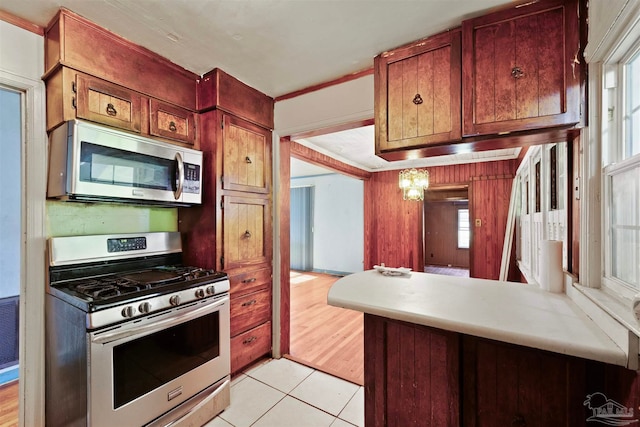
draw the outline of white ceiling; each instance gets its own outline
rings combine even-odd
[[[0,9],[44,27],[54,16],[59,7],[63,6],[199,75],[218,67],[251,86],[273,97],[289,93],[372,67],[374,55],[459,25],[464,20],[510,2],[510,0],[1,0]],[[374,156],[372,127],[326,136],[314,137],[300,142],[334,157],[367,170],[399,169],[407,165],[399,162],[390,163]],[[465,157],[424,159],[423,163],[482,161],[487,154],[476,153]],[[508,153],[493,153],[502,159]]]

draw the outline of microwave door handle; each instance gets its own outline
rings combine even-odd
[[[176,153],[175,158],[176,163],[177,161],[177,183],[175,193],[174,191],[174,196],[176,200],[180,199],[181,195],[182,195],[185,177],[184,168],[184,164],[181,153]]]
[[[223,298],[222,300],[194,309],[178,315],[142,326],[137,325],[123,330],[117,330],[108,332],[92,337],[91,342],[98,344],[105,344],[111,342],[116,341],[140,334],[153,332],[174,326],[187,321],[192,320],[204,314],[215,311],[214,309],[222,306],[228,302],[228,298]]]

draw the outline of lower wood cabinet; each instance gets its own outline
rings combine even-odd
[[[231,341],[231,373],[237,372],[254,361],[271,352],[271,321],[265,323],[236,336],[232,336]]]
[[[271,295],[271,269],[267,267],[254,270],[229,271],[231,301],[230,306],[231,363],[232,374],[237,372],[246,366],[271,352],[271,316],[272,312]]]
[[[592,368],[603,365],[582,359],[521,346],[514,345],[389,319],[366,314],[365,319],[365,424],[369,427],[393,426],[454,427],[525,427],[570,427],[586,425],[589,412],[584,403],[589,393],[607,389],[601,382],[592,379],[606,377]],[[637,407],[637,398],[623,400],[633,407]],[[620,378],[628,371],[620,367],[616,372]]]

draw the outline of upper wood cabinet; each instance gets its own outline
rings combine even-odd
[[[171,139],[193,145],[195,141],[196,133],[196,129],[195,114],[191,111],[158,101],[154,99],[150,99],[150,134],[156,136]]]
[[[222,189],[266,194],[270,193],[271,169],[271,132],[265,129],[230,115],[224,115],[222,124],[223,128],[222,147]]]
[[[545,0],[518,7],[514,7],[465,21],[462,25],[463,47],[463,135],[494,134],[575,124],[580,121],[580,88],[582,77],[579,56],[580,49],[579,36],[578,2],[574,0]]]
[[[459,30],[449,31],[379,55],[374,59],[375,79],[376,154],[384,158],[386,152],[402,149],[421,147],[459,140],[461,136],[461,55],[460,51],[461,37]]]
[[[85,75],[77,74],[75,82],[76,94],[76,117],[139,133],[141,129],[141,96],[134,92],[113,84]]]

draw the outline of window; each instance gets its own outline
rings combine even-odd
[[[640,227],[640,48],[637,42],[634,47],[626,50],[619,58],[616,63],[608,64],[604,78],[603,103],[608,112],[607,119],[603,126],[605,133],[602,146],[603,170],[602,168],[604,194],[603,198],[604,224],[603,236],[604,266],[604,284],[616,288],[628,289],[633,292],[640,290]]]
[[[458,227],[457,231],[458,239],[458,249],[468,249],[470,244],[470,234],[469,213],[469,209],[458,209],[458,222],[457,220]]]

